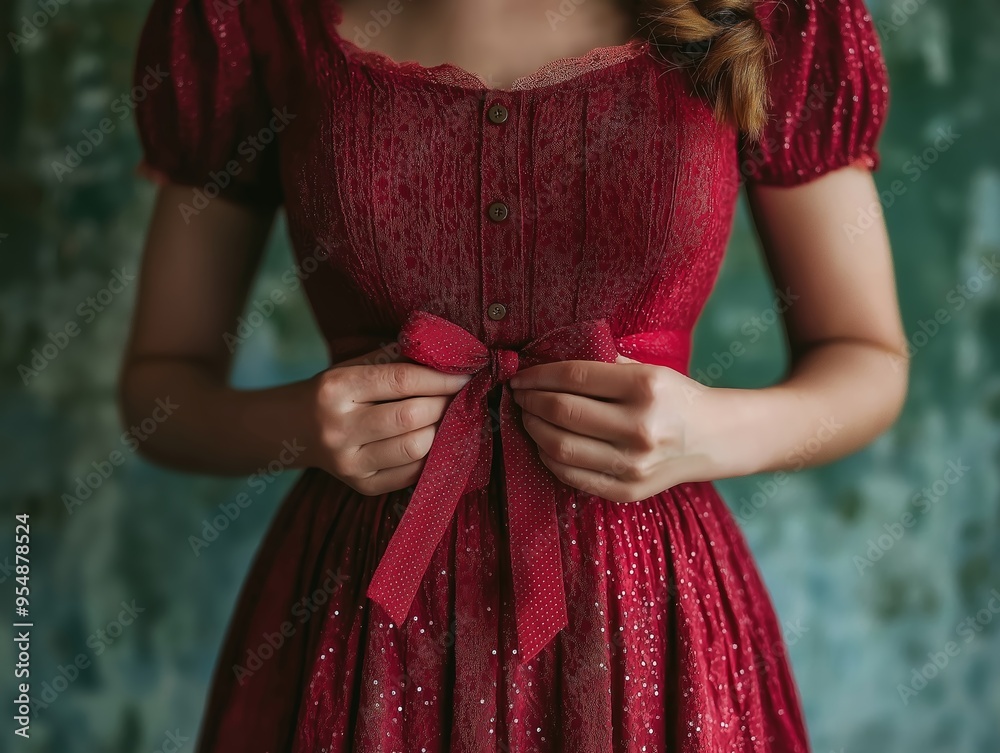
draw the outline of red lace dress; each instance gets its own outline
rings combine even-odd
[[[711,482],[683,483],[632,504],[614,503],[561,485],[541,467],[503,384],[523,364],[562,358],[613,359],[615,352],[686,372],[691,330],[715,281],[743,180],[790,186],[853,163],[877,167],[876,144],[887,107],[887,79],[875,31],[861,0],[759,1],[756,10],[777,51],[770,78],[772,120],[756,145],[714,120],[708,105],[690,92],[685,72],[664,62],[644,38],[559,61],[501,90],[456,67],[396,63],[337,32],[341,12],[333,0],[155,0],[138,49],[137,76],[167,72],[136,110],[148,175],[191,187],[180,213],[190,223],[217,194],[258,208],[283,204],[306,292],[334,362],[398,340],[408,356],[438,368],[477,375],[451,405],[417,487],[368,498],[317,468],[303,472],[273,520],[242,590],[214,676],[199,741],[200,753],[358,752],[802,752],[809,743],[773,606],[735,521]]]

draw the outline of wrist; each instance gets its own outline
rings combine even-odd
[[[318,400],[320,382],[315,376],[308,379],[245,395],[241,429],[258,449],[258,456],[266,458],[268,462],[279,461],[286,470],[298,470],[318,466],[321,453],[320,432],[318,428]],[[288,452],[288,446],[295,446],[295,452]]]
[[[325,372],[321,372],[294,385],[289,414],[293,416],[293,431],[302,436],[302,444],[306,447],[296,467],[303,468],[317,467],[325,469],[324,437],[321,417],[325,382],[324,377]]]
[[[705,387],[703,392],[699,391],[693,399],[703,402],[703,406],[696,411],[697,419],[688,425],[685,455],[702,459],[703,467],[699,475],[711,480],[739,477],[754,474],[762,469],[766,455],[760,421],[765,419],[761,414],[761,391],[752,389]]]

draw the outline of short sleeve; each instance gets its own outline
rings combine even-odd
[[[849,165],[862,165],[874,171],[880,165],[878,143],[887,113],[889,93],[887,73],[875,26],[863,0],[760,0],[754,9],[774,50],[768,76],[768,121],[759,140],[741,139],[740,170],[748,183],[790,186],[810,181],[832,170]]]
[[[211,0],[154,0],[141,34],[135,62],[134,81],[135,117],[143,152],[137,172],[159,183],[170,182],[192,187],[207,199],[222,196],[240,203],[261,206],[277,206],[282,200],[278,153],[281,132],[287,117],[269,102],[261,71],[261,61],[251,48],[250,0],[234,3]]]

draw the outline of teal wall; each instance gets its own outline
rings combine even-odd
[[[239,583],[290,476],[273,483],[200,557],[193,556],[186,539],[247,481],[175,474],[150,466],[122,443],[114,403],[115,380],[136,285],[130,284],[91,307],[116,271],[135,274],[153,193],[133,172],[139,153],[132,119],[119,120],[113,103],[130,89],[131,61],[146,3],[123,0],[52,0],[57,11],[27,44],[0,43],[0,557],[11,553],[14,512],[31,514],[35,687],[53,689],[34,723],[31,742],[9,745],[12,643],[7,637],[13,576],[0,567],[3,750],[127,753],[162,750],[169,731],[194,739],[210,671]],[[980,265],[1000,253],[1000,55],[1000,7],[995,0],[872,0],[891,74],[892,104],[877,181],[884,192],[906,328],[915,347],[909,400],[896,426],[863,452],[768,487],[770,475],[720,482],[756,554],[783,622],[816,753],[995,753],[1000,750],[1000,616],[987,608],[1000,583],[1000,295],[997,276],[987,278]],[[743,210],[717,288],[699,325],[693,366],[706,368],[735,341],[747,351],[719,374],[719,386],[764,386],[779,377],[786,363],[780,327],[768,326],[758,340],[742,324],[771,307],[766,269]],[[323,351],[302,298],[296,296],[255,331],[239,354],[238,381],[248,386],[305,377],[323,366]],[[50,163],[64,158],[66,146],[110,113],[116,126],[100,146],[70,173],[57,175]],[[116,450],[124,460],[84,503],[67,511],[60,497]],[[256,295],[275,288],[292,263],[281,227],[271,246]],[[39,373],[23,380],[18,368],[70,322],[80,329]],[[954,657],[913,696],[899,693],[951,641]],[[5,35],[42,7],[40,0],[15,0],[0,10]],[[120,634],[114,625],[125,601],[139,613]],[[933,147],[937,130],[951,127],[957,136],[945,151]],[[923,171],[912,161],[928,149],[934,161]],[[944,311],[937,333],[925,333],[939,311]],[[857,558],[882,555],[867,568]]]

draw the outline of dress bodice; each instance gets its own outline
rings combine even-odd
[[[885,71],[873,26],[860,0],[792,3],[761,1],[756,9],[777,50],[770,83],[771,122],[757,142],[713,118],[710,104],[692,92],[685,69],[666,63],[645,38],[555,61],[505,89],[491,88],[477,76],[450,64],[431,67],[393,60],[337,33],[341,10],[335,2],[297,3],[287,0],[247,0],[234,6],[199,0],[156,0],[140,48],[137,71],[168,59],[169,78],[137,110],[148,172],[192,187],[192,209],[216,195],[263,207],[283,203],[305,287],[334,361],[391,340],[408,313],[419,308],[456,322],[489,345],[514,346],[567,323],[606,317],[617,336],[664,329],[691,331],[715,280],[727,241],[741,182],[795,185],[855,161],[874,167],[887,98]]]

